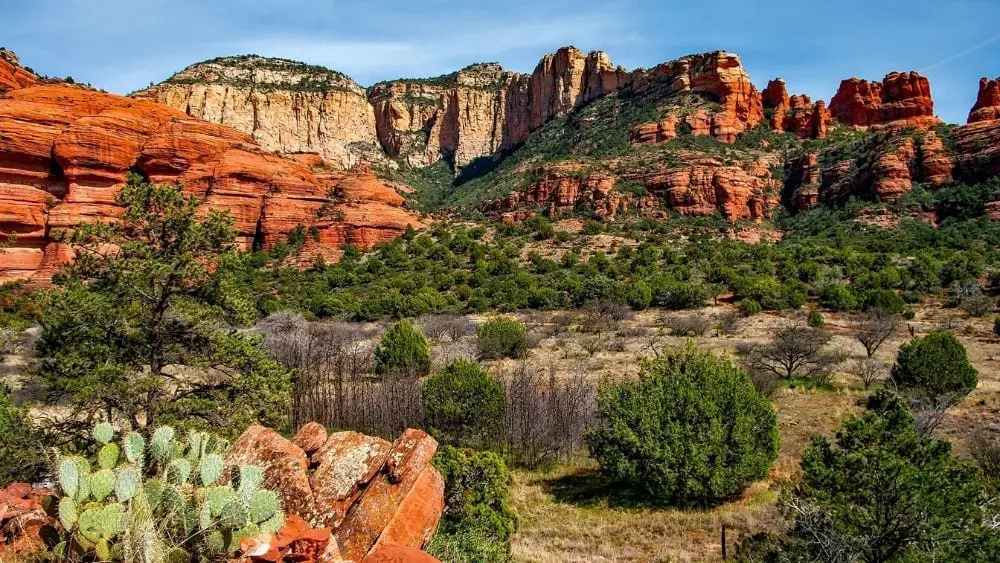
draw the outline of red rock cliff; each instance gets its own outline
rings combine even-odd
[[[904,73],[894,72],[887,75],[881,83],[855,78],[844,80],[830,103],[830,112],[840,123],[861,127],[903,127],[912,126],[921,128],[935,125],[941,123],[934,115],[930,86],[927,78],[915,72]]]
[[[970,112],[968,119],[968,124],[985,121],[1000,120],[1000,77],[994,80],[990,80],[984,77],[980,80],[979,91],[976,103]]]
[[[399,202],[383,195],[391,191],[365,170],[335,178],[318,176],[308,165],[296,160],[266,153],[248,136],[228,127],[207,123],[162,105],[64,85],[41,85],[15,89],[0,96],[0,236],[16,235],[15,243],[0,253],[2,279],[34,278],[44,283],[58,265],[72,257],[60,234],[84,221],[106,220],[119,214],[116,196],[129,170],[139,172],[156,182],[182,183],[187,193],[200,196],[207,207],[227,210],[234,219],[241,247],[248,248],[255,243],[272,246],[300,224],[315,233],[316,244],[305,251],[328,258],[338,257],[340,245],[351,243],[364,248],[402,233],[409,226],[423,226],[399,207]],[[330,200],[339,187],[352,181],[369,185],[361,197]]]
[[[789,96],[784,82],[781,78],[770,81],[762,94],[762,101],[765,112],[769,114],[769,124],[773,130],[792,133],[802,138],[825,138],[831,117],[824,101],[820,100],[814,104],[807,95]]]

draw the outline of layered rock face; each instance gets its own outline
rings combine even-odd
[[[333,540],[320,561],[384,561],[391,553],[418,550],[427,545],[436,529],[444,508],[444,483],[440,473],[430,464],[438,445],[435,440],[421,430],[406,430],[394,443],[353,432],[339,432],[328,436],[322,426],[311,424],[304,427],[291,442],[272,430],[253,425],[232,445],[225,458],[227,468],[243,464],[257,465],[264,471],[264,486],[279,493],[286,513],[301,517],[312,525],[332,530]]]
[[[968,117],[968,123],[975,123],[985,121],[1000,120],[1000,77],[994,80],[990,80],[984,77],[980,80],[979,89],[977,100]]]
[[[769,82],[762,94],[762,103],[765,110],[769,115],[769,124],[773,130],[792,133],[803,139],[825,138],[832,118],[824,101],[820,100],[814,103],[805,95],[789,96],[785,82],[779,78]]]
[[[11,51],[0,47],[0,93],[15,89],[24,87],[35,84],[38,80],[35,75],[20,66],[18,57]]]
[[[366,170],[332,176],[319,175],[305,162],[266,153],[251,137],[229,127],[208,123],[157,103],[117,96],[65,85],[39,85],[14,89],[0,96],[0,236],[17,236],[14,243],[0,252],[0,267],[4,280],[32,278],[45,283],[58,265],[72,258],[72,249],[63,240],[65,232],[82,222],[112,219],[121,211],[115,200],[128,172],[135,171],[158,183],[182,183],[186,192],[201,197],[206,208],[227,210],[233,218],[241,247],[273,245],[300,225],[316,233],[313,247],[304,248],[303,261],[317,255],[335,259],[342,244],[349,243],[365,248],[403,233],[408,225],[423,226],[400,208],[401,198]]]
[[[136,93],[135,97],[157,101],[209,122],[227,125],[250,135],[266,150],[289,153],[310,152],[321,154],[324,158],[347,169],[363,160],[376,160],[381,156],[376,137],[375,113],[367,101],[366,90],[347,77],[327,69],[279,59],[246,56],[223,58],[192,65],[161,84]]]
[[[934,116],[932,98],[928,79],[915,72],[904,73],[894,72],[887,75],[881,83],[855,78],[844,80],[830,103],[830,112],[840,123],[861,127],[913,127],[924,128],[942,123]]]

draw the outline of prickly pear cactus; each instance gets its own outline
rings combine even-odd
[[[237,552],[240,538],[266,532],[275,533],[285,524],[278,494],[262,488],[264,473],[257,467],[246,465],[233,468],[228,482],[221,483],[224,473],[223,455],[229,443],[207,433],[192,431],[180,438],[170,426],[158,427],[148,440],[138,432],[128,432],[117,438],[113,425],[102,423],[91,429],[97,453],[92,461],[80,456],[60,457],[55,471],[61,494],[57,514],[66,536],[51,550],[56,559],[125,561],[126,557],[179,562],[225,558]],[[143,546],[140,555],[134,551],[137,545]]]

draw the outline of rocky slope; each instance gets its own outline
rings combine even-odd
[[[119,211],[115,199],[128,171],[137,172],[156,182],[181,182],[187,192],[203,197],[205,207],[223,209],[233,216],[241,247],[272,246],[301,225],[314,234],[314,244],[306,245],[301,260],[309,261],[315,256],[337,258],[341,246],[349,243],[365,248],[403,233],[408,226],[421,227],[421,222],[401,208],[402,199],[365,169],[328,175],[313,170],[319,161],[297,160],[267,153],[251,138],[235,129],[202,121],[158,103],[112,95],[63,84],[32,85],[32,78],[5,58],[0,60],[0,77],[7,77],[0,92],[0,236],[15,237],[0,254],[0,275],[5,280],[31,278],[45,282],[59,264],[73,257],[71,247],[63,241],[65,233],[81,222],[112,219]]]
[[[219,58],[190,66],[161,84],[136,93],[134,97],[158,101],[200,119],[232,127],[250,135],[266,150],[289,153],[302,152],[317,153],[344,168],[350,168],[362,159],[377,160],[380,152],[376,137],[375,114],[366,97],[366,91],[348,77],[327,69],[289,61],[252,56]]]

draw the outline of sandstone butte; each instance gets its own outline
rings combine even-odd
[[[0,172],[0,236],[15,238],[0,254],[0,279],[31,279],[45,284],[59,264],[72,258],[73,251],[61,236],[83,221],[109,220],[120,212],[115,199],[128,171],[137,171],[155,182],[181,183],[187,193],[201,196],[205,209],[227,210],[234,219],[239,245],[246,250],[254,245],[270,247],[301,225],[313,233],[298,259],[309,263],[317,256],[335,260],[346,243],[365,248],[400,235],[409,227],[421,228],[420,221],[401,207],[403,199],[362,165],[351,171],[322,172],[319,157],[306,155],[291,158],[267,153],[249,136],[230,127],[209,123],[163,105],[62,84],[43,84],[6,57],[0,59]]]
[[[250,464],[263,469],[265,486],[279,494],[287,523],[278,533],[244,538],[240,541],[241,561],[276,563],[282,561],[326,563],[434,563],[439,560],[422,551],[435,532],[444,510],[444,484],[442,476],[431,464],[438,443],[423,431],[408,429],[394,442],[353,432],[328,433],[322,425],[311,423],[304,425],[291,441],[263,426],[250,426],[233,444],[224,457],[224,477],[236,466]],[[48,515],[43,505],[53,490],[16,482],[0,490],[0,561],[21,560],[45,548],[40,535],[44,526],[59,526],[58,521]]]

